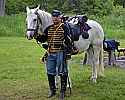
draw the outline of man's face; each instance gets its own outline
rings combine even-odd
[[[61,22],[61,17],[59,16],[53,16],[52,19],[55,25],[56,24],[57,24]]]

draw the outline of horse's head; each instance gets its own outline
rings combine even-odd
[[[30,9],[29,7],[26,8],[27,12],[27,16],[26,20],[27,24],[27,30],[26,35],[27,39],[31,40],[32,38],[37,36],[39,32],[41,36],[41,34],[43,34],[45,29],[53,24],[52,17],[50,13],[43,11],[45,10],[40,10],[39,7],[41,6],[38,6],[38,7],[34,9]]]
[[[26,35],[27,39],[31,40],[37,32],[38,30],[38,16],[37,11],[38,11],[40,6],[38,6],[38,7],[34,9],[30,9],[29,7],[26,8],[27,12],[26,25],[27,23],[27,30]]]

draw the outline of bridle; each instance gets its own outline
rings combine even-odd
[[[40,14],[39,16],[38,12],[34,13],[37,15],[37,24],[35,29],[27,29],[27,31],[34,31],[34,33],[33,37],[36,37],[38,34],[39,26],[39,22],[42,26],[42,20],[40,18]]]

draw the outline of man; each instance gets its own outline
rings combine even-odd
[[[53,10],[52,13],[52,17],[54,24],[46,29],[45,32],[46,36],[47,34],[48,50],[47,48],[48,53],[47,62],[46,60],[47,73],[49,84],[50,92],[48,97],[50,97],[48,98],[52,97],[56,95],[55,77],[58,74],[59,75],[61,79],[61,83],[60,98],[61,99],[63,100],[65,95],[66,88],[67,82],[68,72],[67,67],[67,63],[65,57],[65,45],[64,47],[65,36],[69,31],[67,27],[64,24],[62,20],[61,15],[62,13],[61,12],[57,10]]]

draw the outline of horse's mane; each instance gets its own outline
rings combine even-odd
[[[42,22],[42,26],[41,27],[43,33],[44,31],[47,27],[48,27],[53,24],[52,17],[50,13],[46,12],[43,10],[39,10],[37,11],[40,16]]]

